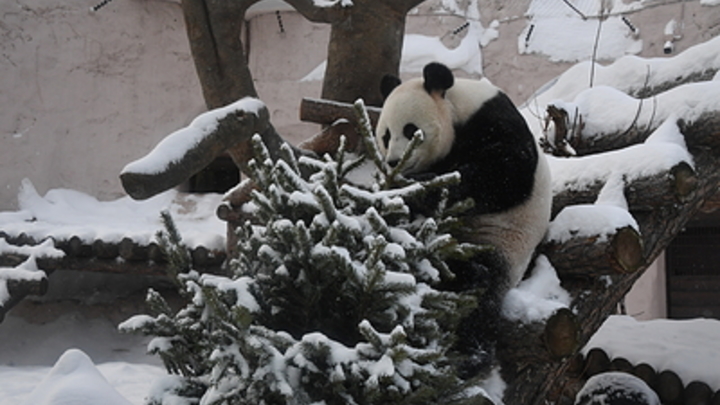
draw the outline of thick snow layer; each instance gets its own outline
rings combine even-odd
[[[685,145],[684,138],[677,127],[676,120],[671,117],[658,128],[652,134],[644,143],[605,153],[580,157],[562,158],[547,156],[552,175],[553,192],[557,193],[563,190],[570,189],[576,190],[585,188],[599,182],[604,184],[612,178],[624,178],[627,182],[644,177],[649,177],[669,169],[681,162],[686,162],[692,165],[693,160]]]
[[[559,278],[551,264],[545,256],[541,255],[536,259],[536,263],[530,277],[508,292],[503,302],[502,314],[506,318],[527,323],[545,320],[558,309],[569,307],[571,300],[569,293],[561,287]]]
[[[637,223],[627,210],[616,206],[604,205],[582,205],[568,206],[561,211],[551,223],[548,229],[547,240],[554,241],[560,243],[564,242],[574,237],[582,237],[599,236],[598,240],[602,242],[609,236],[614,234],[619,229],[629,226],[639,231]]]
[[[576,397],[575,405],[616,405],[632,403],[638,405],[661,405],[660,401],[657,395],[644,381],[633,375],[621,372],[610,372],[592,376],[586,383]]]
[[[599,86],[580,92],[572,102],[557,101],[550,103],[568,112],[568,120],[571,124],[581,119],[583,127],[582,134],[590,134],[617,133],[634,128],[643,128],[654,127],[672,117],[682,118],[690,122],[694,121],[707,111],[715,111],[720,110],[720,100],[716,97],[708,97],[709,94],[720,94],[720,81],[709,81],[689,84],[674,88],[649,99],[636,99],[614,88],[606,86]]]
[[[154,240],[156,232],[163,229],[160,217],[160,211],[168,210],[173,217],[186,245],[192,248],[202,246],[214,250],[224,250],[225,244],[226,224],[216,217],[215,211],[223,196],[217,194],[185,194],[171,190],[144,201],[136,201],[126,197],[111,201],[100,201],[93,197],[77,191],[65,189],[54,189],[47,192],[44,196],[40,196],[30,181],[24,180],[18,197],[20,210],[13,213],[0,213],[0,229],[12,237],[23,233],[37,240],[43,240],[49,237],[63,241],[77,235],[86,243],[91,243],[95,240],[116,243],[126,237],[144,245]]]
[[[720,320],[698,319],[682,321],[660,319],[640,322],[629,316],[611,316],[590,340],[583,350],[586,354],[590,349],[597,347],[604,349],[611,358],[622,357],[634,364],[647,363],[658,371],[671,370],[678,374],[685,385],[695,380],[705,382],[714,390],[720,389],[720,372],[718,372],[720,363]]]
[[[200,115],[193,120],[190,125],[174,132],[158,143],[152,151],[143,157],[126,165],[121,173],[132,173],[155,174],[163,172],[168,166],[181,160],[186,154],[190,150],[215,131],[220,120],[233,113],[241,111],[257,115],[261,109],[265,107],[263,102],[254,98],[247,97],[226,106],[209,111]]]

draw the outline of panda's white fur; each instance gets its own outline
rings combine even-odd
[[[456,144],[456,134],[484,105],[497,98],[506,96],[488,80],[453,79],[451,75],[450,88],[428,89],[424,78],[412,79],[397,86],[387,96],[376,129],[378,144],[388,163],[394,164],[402,155],[410,140],[403,132],[409,122],[423,131],[424,141],[411,156],[404,170],[405,174],[422,173],[445,159]],[[532,189],[521,203],[513,206],[503,206],[501,210],[474,215],[466,219],[471,231],[463,239],[478,243],[488,243],[496,247],[505,260],[506,279],[497,287],[502,291],[512,288],[521,280],[537,245],[542,241],[548,226],[552,198],[549,169],[543,154],[532,138],[538,156],[536,167],[529,169],[534,171]],[[453,156],[461,159],[476,160],[470,164],[483,165],[484,161],[480,161],[469,151],[456,151]],[[512,108],[510,120],[523,120],[508,98],[508,103],[501,103],[501,108]],[[526,128],[526,123],[522,121],[513,123]],[[527,136],[533,137],[527,129]],[[483,199],[482,195],[473,198]]]
[[[533,256],[535,249],[545,236],[550,218],[551,205],[552,201],[550,171],[546,160],[541,153],[535,175],[535,186],[530,197],[527,202],[502,212],[485,214],[471,217],[467,223],[473,234],[465,238],[476,243],[488,243],[497,247],[507,261],[509,271],[506,289],[514,287],[521,281]]]
[[[424,88],[424,79],[416,78],[408,81],[395,88],[385,101],[376,127],[379,140],[378,144],[387,161],[399,160],[409,143],[409,138],[402,136],[393,136],[387,149],[380,139],[389,128],[391,134],[402,134],[405,123],[412,122],[423,130],[424,142],[422,147],[417,149],[410,159],[405,170],[405,174],[421,172],[432,164],[446,156],[452,147],[455,139],[454,125],[465,122],[484,102],[496,96],[499,90],[487,80],[455,79],[455,85],[444,93],[438,92],[428,93]]]

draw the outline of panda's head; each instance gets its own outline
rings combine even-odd
[[[397,165],[406,148],[416,132],[421,129],[423,136],[423,142],[412,154],[403,171],[407,174],[420,172],[449,154],[454,141],[453,108],[446,96],[447,91],[452,87],[455,81],[453,74],[446,66],[438,63],[431,63],[424,67],[423,78],[413,79],[401,84],[399,79],[387,75],[380,86],[385,100],[376,129],[377,142],[380,150],[385,156],[385,160],[390,167]]]

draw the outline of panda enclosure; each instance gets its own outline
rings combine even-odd
[[[575,354],[617,307],[633,284],[693,215],[704,209],[714,209],[715,194],[720,183],[720,110],[715,108],[689,120],[678,116],[677,124],[693,157],[693,165],[682,162],[661,173],[624,182],[624,190],[629,212],[638,223],[640,232],[625,226],[606,239],[599,235],[574,237],[562,242],[546,242],[538,248],[554,265],[565,289],[573,296],[572,311],[560,310],[544,322],[525,323],[503,320],[498,350],[506,383],[505,404],[540,404],[550,399],[562,403],[575,396],[577,373],[570,372]],[[334,100],[303,100],[301,118],[330,126],[327,131],[303,145],[306,150],[296,149],[296,153],[321,153],[333,149],[341,132],[353,139],[352,131],[351,94],[363,94],[371,104],[378,104],[375,90],[376,75],[362,72],[397,71],[398,60],[376,57],[388,52],[399,55],[398,40],[363,42],[363,50],[351,47],[353,36],[371,35],[369,27],[381,27],[386,39],[390,32],[403,32],[404,14],[422,0],[397,1],[391,6],[382,0],[362,2],[352,9],[336,6],[319,9],[309,1],[293,0],[288,2],[311,21],[329,23],[332,28],[327,77],[323,87],[323,98]],[[237,27],[224,18],[228,13],[241,16],[256,0],[228,2],[211,9],[203,8],[203,1],[183,1],[188,34],[208,108],[217,108],[245,96],[257,96],[247,64],[235,62],[243,60],[242,47],[230,41],[214,41],[211,32],[223,38],[238,38]],[[216,130],[176,165],[159,174],[122,173],[123,186],[132,197],[143,199],[179,184],[223,152],[228,152],[242,171],[250,157],[249,140],[254,133],[261,133],[272,154],[278,150],[283,138],[273,127],[265,107],[256,114],[237,110],[229,119],[221,120]],[[556,107],[546,110],[547,121],[555,127],[555,137],[544,145],[550,153],[565,155],[570,144],[576,156],[604,154],[643,142],[662,121],[644,127],[634,121],[638,111],[626,110],[616,119],[634,122],[630,128],[615,133],[589,133],[581,126],[571,124],[593,119],[588,116],[568,119],[572,112]],[[632,89],[617,89],[635,98],[650,100],[677,87],[707,80],[715,75],[718,69],[698,65],[698,71],[686,71],[684,75],[662,83],[643,83]],[[564,207],[595,202],[604,183],[599,178],[593,185],[580,189],[570,187],[555,192],[552,215],[557,215]],[[349,32],[343,22],[348,13],[369,25],[355,25],[356,31]],[[248,197],[240,192],[230,196],[230,205],[237,210]],[[226,209],[218,211],[221,218],[232,220],[234,214]],[[387,65],[393,68],[369,69],[365,67]],[[380,7],[392,7],[388,12],[376,12]],[[351,121],[333,126],[341,118]],[[353,66],[365,66],[359,73]],[[334,61],[332,55],[343,56]]]

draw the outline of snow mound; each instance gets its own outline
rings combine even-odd
[[[508,292],[504,298],[502,310],[503,316],[511,320],[521,321],[525,323],[545,320],[559,309],[569,307],[571,300],[569,293],[561,287],[559,278],[548,259],[541,254],[536,260],[536,264],[530,277]]]
[[[575,405],[660,405],[660,401],[656,393],[642,380],[630,374],[619,372],[610,372],[594,376],[589,379],[576,397]]]
[[[131,403],[116,391],[101,374],[87,355],[78,349],[69,349],[61,356],[49,373],[24,402],[28,405],[131,405]]]

